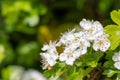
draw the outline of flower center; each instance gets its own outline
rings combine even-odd
[[[87,31],[91,33],[93,32],[93,29],[91,28]]]
[[[78,40],[78,38],[76,36],[74,39],[74,42],[77,42]]]
[[[71,52],[69,52],[67,53],[68,57],[72,57],[73,55],[73,53]]]
[[[103,41],[101,40],[97,43],[101,46],[103,45]]]
[[[84,43],[81,43],[80,48],[81,49],[85,48],[84,47]]]

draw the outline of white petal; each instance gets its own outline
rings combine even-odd
[[[93,25],[97,30],[101,30],[102,31],[103,30],[103,26],[102,25],[99,21],[95,21],[93,24]]]
[[[114,65],[116,68],[120,70],[120,62],[116,62]]]
[[[81,52],[82,55],[86,53],[87,51],[87,49],[83,49]]]
[[[99,47],[96,42],[94,42],[93,47],[94,50],[97,51],[100,49],[97,47]]]
[[[67,57],[68,56],[64,53],[62,53],[61,55],[60,53],[59,60],[61,61],[65,61]]]
[[[92,25],[92,22],[88,20],[84,19],[79,23],[82,28],[86,30],[90,29]]]
[[[48,45],[44,45],[42,49],[44,51],[48,49],[50,47]]]
[[[118,62],[116,61],[120,62],[120,52],[117,52],[113,55],[112,60],[116,62]]]
[[[81,51],[82,50],[78,49],[74,51],[75,56],[74,54],[74,56],[76,59],[80,57],[81,53]]]
[[[48,61],[48,62],[50,66],[54,66],[56,63],[56,62],[52,57],[51,60]]]
[[[74,58],[69,58],[66,60],[66,64],[70,65],[74,65],[73,64],[75,60]]]

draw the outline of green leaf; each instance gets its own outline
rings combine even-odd
[[[111,45],[111,50],[115,50],[119,45],[120,41],[120,36],[112,36],[110,37]]]
[[[117,73],[117,77],[116,80],[120,80],[120,73],[118,75]]]
[[[77,77],[80,76],[78,72],[73,72],[75,73],[71,73],[71,74],[66,76],[66,80],[78,80]],[[82,80],[82,76],[81,78],[78,79],[81,80]]]
[[[110,49],[113,50],[117,48],[119,46],[120,42],[120,27],[116,25],[109,25],[105,27],[105,32],[110,35],[109,37],[111,44],[111,45]]]
[[[51,75],[55,72],[52,70],[45,70],[44,72],[44,76],[48,78],[48,77],[53,76]]]
[[[58,80],[60,76],[64,73],[65,69],[65,67],[62,67],[60,68],[55,72],[54,68],[52,73],[49,74],[52,74],[48,80]]]
[[[116,72],[116,71],[109,69],[110,70],[105,70],[103,73],[103,75],[107,75],[107,77],[112,77]]]
[[[115,63],[111,60],[108,60],[110,61],[106,61],[104,64],[104,67],[107,68],[115,69],[113,65]]]
[[[111,35],[113,35],[117,33],[120,33],[120,26],[116,25],[107,25],[105,28],[105,32]]]
[[[84,56],[84,60],[83,60],[88,66],[95,67],[97,66],[99,59],[103,56],[103,52],[102,54],[99,50],[98,52],[94,52],[90,54],[85,54]]]
[[[115,52],[111,50],[110,50],[106,52],[106,56],[105,59],[110,60],[112,60],[112,56],[113,56]]]
[[[120,25],[120,10],[116,11],[117,10],[113,10],[111,13],[111,17],[114,22],[119,25]]]

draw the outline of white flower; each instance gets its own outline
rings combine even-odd
[[[42,66],[43,64],[42,68],[45,69],[49,68],[47,67],[54,66],[56,63],[56,59],[53,58],[50,54],[42,53],[40,54],[42,59]]]
[[[119,61],[120,63],[120,51],[118,52],[117,52],[113,55],[112,60],[116,62],[118,62]]]
[[[63,34],[62,35],[57,43],[55,42],[51,42],[48,44],[44,45],[42,49],[45,52],[40,54],[42,57],[43,69],[45,69],[49,67],[50,66],[54,66],[56,63],[57,58],[59,58],[60,61],[65,61],[65,63],[69,65],[73,65],[75,60],[79,58],[82,55],[86,53],[87,53],[87,48],[90,47],[90,42],[93,42],[93,46],[92,46],[95,51],[98,51],[99,50],[104,52],[105,51],[110,47],[110,42],[107,38],[107,36],[104,32],[103,26],[102,26],[100,22],[96,21],[91,21],[84,19],[80,22],[80,26],[82,27],[81,31],[78,32],[74,29],[70,31],[66,32]],[[62,53],[58,56],[58,51],[57,53],[56,47],[63,47],[64,49]]]
[[[114,65],[116,68],[120,70],[120,62],[115,62]]]
[[[73,43],[68,47],[72,47],[70,48],[75,51],[78,50],[79,50],[80,55],[81,54],[85,54],[87,52],[87,48],[90,47],[90,42],[87,40],[83,38],[79,39],[78,40],[78,41],[74,43]]]
[[[120,69],[120,51],[118,52],[117,52],[113,55],[112,60],[115,62],[114,65],[117,69]]]
[[[75,36],[74,37],[75,29],[72,30],[67,32],[66,32],[63,34],[62,35],[58,43],[56,44],[59,46],[64,45],[68,45],[74,40]]]
[[[91,41],[92,40],[93,40],[97,37],[103,34],[103,27],[99,21],[88,21],[90,20],[83,19],[80,23],[81,28],[82,27],[84,35],[85,35],[87,39]]]
[[[92,24],[92,22],[88,20],[84,19],[78,24],[83,28],[83,29],[88,30],[91,28]]]
[[[67,63],[65,64],[72,65],[73,65],[73,61],[74,62],[76,58],[76,54],[74,54],[74,52],[68,48],[66,48],[63,53],[60,54],[59,59],[61,61],[65,61]]]
[[[43,49],[44,53],[52,55],[50,56],[54,58],[52,59],[57,59],[58,57],[58,53],[56,47],[56,42],[51,42],[50,40],[50,43],[43,46],[42,51]]]
[[[85,40],[87,39],[81,39],[79,43],[79,45],[78,50],[79,48],[81,52],[79,53],[84,54],[87,52],[87,47],[90,47],[90,45],[89,41]]]
[[[23,74],[22,80],[47,80],[41,73],[35,70],[32,69],[27,71]]]
[[[62,46],[60,45],[66,46],[73,45],[71,44],[76,44],[77,43],[78,44],[81,39],[86,39],[86,35],[85,37],[84,34],[82,31],[78,32],[75,32],[75,29],[72,29],[74,30],[64,33],[57,44],[57,45]]]
[[[54,42],[52,43],[51,41],[48,46],[47,44],[43,46],[42,50],[45,52],[41,53],[40,54],[42,59],[43,69],[47,69],[48,67],[53,66],[56,64],[56,61],[58,57],[58,53],[56,49],[56,43]]]
[[[81,56],[79,55],[82,55],[86,53],[87,51],[87,47],[91,46],[90,45],[89,41],[87,40],[86,39],[83,32],[82,31],[78,32],[74,32],[76,31],[74,30],[71,31],[64,34],[63,35],[60,39],[59,43],[62,43],[64,45],[64,49],[63,53],[60,54],[59,59],[60,61],[64,61],[67,63],[65,64],[72,65],[73,65],[74,61],[78,58]]]
[[[70,47],[72,51],[78,49],[84,50],[85,49],[90,46],[90,45],[89,41],[85,39],[84,34],[81,32],[77,32],[79,33],[74,33],[74,38],[72,39],[70,44],[65,47]]]
[[[86,53],[87,51],[87,47],[90,46],[90,43],[84,39],[80,39],[80,40],[77,41],[79,42],[73,43],[70,45],[65,47],[65,51],[64,49],[63,53],[60,54],[59,59],[60,61],[64,61],[67,63],[65,64],[72,65],[73,65],[74,61],[82,55]]]
[[[98,37],[94,40],[93,47],[94,50],[97,51],[99,50],[105,52],[110,46],[110,42],[106,35],[105,34],[103,35]]]

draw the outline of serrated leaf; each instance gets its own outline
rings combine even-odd
[[[111,17],[114,22],[119,25],[120,25],[120,10],[117,11],[115,10],[111,12]]]
[[[105,32],[111,35],[113,35],[117,33],[118,32],[120,32],[120,27],[117,25],[108,25],[104,28],[105,30]]]
[[[108,60],[110,61],[106,61],[104,64],[104,67],[107,68],[109,68],[114,69],[114,65],[113,67],[114,62],[112,60]]]
[[[119,46],[120,42],[120,27],[116,25],[109,25],[105,27],[105,32],[110,35],[109,37],[111,44],[111,45],[110,49],[113,50],[117,48]]]
[[[119,46],[120,42],[120,36],[112,36],[109,38],[111,42],[111,46],[110,49],[113,50],[114,50]]]
[[[95,67],[97,66],[99,59],[104,55],[102,53],[98,51],[99,52],[92,52],[94,53],[84,55],[84,61],[88,66]]]

